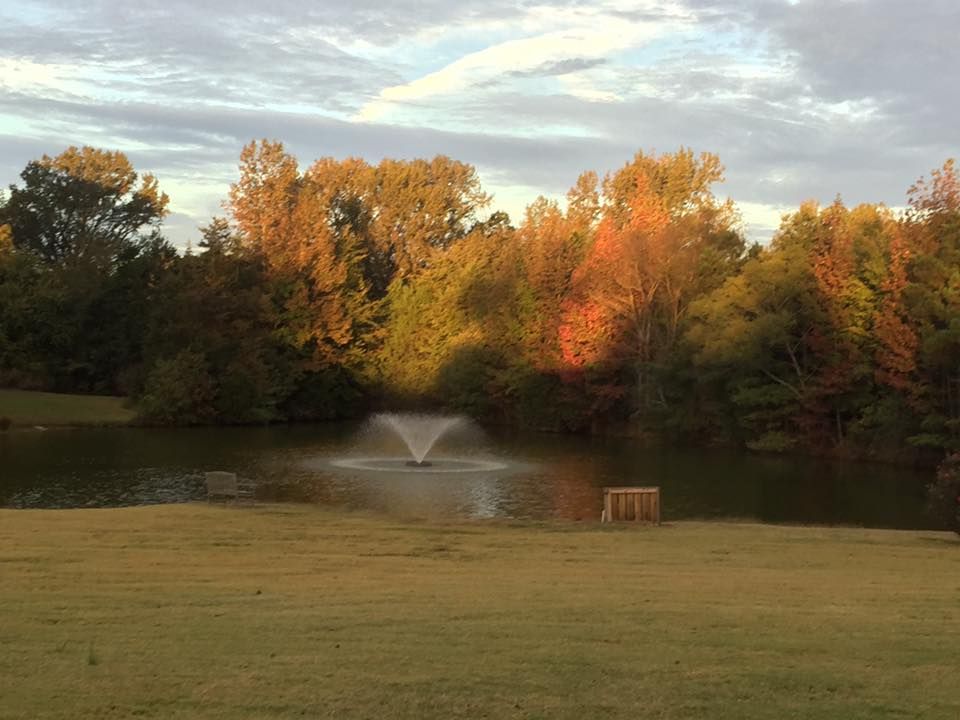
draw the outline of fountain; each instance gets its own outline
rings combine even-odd
[[[506,469],[507,464],[499,460],[474,457],[427,457],[438,442],[456,435],[463,439],[478,434],[479,430],[467,417],[410,413],[381,413],[370,418],[361,437],[366,443],[375,442],[381,448],[392,439],[401,441],[409,454],[405,457],[386,456],[341,458],[329,462],[335,467],[353,470],[400,473],[413,472],[438,474],[443,473],[489,472]]]
[[[413,458],[406,465],[413,467],[429,467],[433,464],[424,459],[433,446],[441,437],[454,428],[465,425],[466,419],[460,416],[444,416],[413,414],[384,413],[376,415],[371,419],[371,424],[384,426],[395,432],[405,443]]]

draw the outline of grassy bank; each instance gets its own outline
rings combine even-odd
[[[597,525],[525,525],[449,524],[359,517],[294,506],[239,508],[172,506],[110,510],[0,511],[0,718],[327,718],[838,718],[960,717],[960,543],[946,533],[800,528],[731,524],[685,523],[657,528],[602,528]]]
[[[60,394],[50,393],[0,389],[0,418],[9,418],[15,426],[60,426],[115,425],[128,423],[134,419],[134,412],[123,405],[127,399],[120,397]]]

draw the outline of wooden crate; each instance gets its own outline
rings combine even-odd
[[[660,524],[660,487],[605,487],[603,507],[601,522],[630,521]]]

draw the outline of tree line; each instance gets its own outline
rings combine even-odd
[[[563,204],[540,197],[516,224],[490,206],[473,167],[446,157],[401,161],[322,158],[305,169],[277,142],[260,141],[244,147],[223,217],[202,228],[196,251],[177,253],[160,232],[169,201],[153,176],[137,173],[123,154],[84,147],[32,161],[0,200],[0,387],[130,395],[144,422],[178,424],[262,422],[346,418],[376,406],[443,407],[497,423],[570,432],[627,432],[675,441],[892,459],[933,459],[960,449],[960,183],[952,160],[909,188],[905,213],[880,205],[804,204],[787,216],[767,247],[746,242],[735,205],[713,194],[724,173],[718,156],[684,149],[660,155],[641,153],[602,179],[590,171],[580,175]]]

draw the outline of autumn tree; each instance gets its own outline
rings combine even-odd
[[[927,179],[921,179],[908,191],[909,210],[902,225],[907,247],[910,253],[908,265],[909,280],[903,291],[903,303],[917,337],[917,366],[916,383],[913,387],[918,411],[923,416],[923,428],[914,438],[914,443],[937,448],[960,449],[960,324],[960,185],[955,163],[951,159]]]
[[[698,156],[683,148],[676,153],[655,157],[639,153],[633,161],[604,181],[601,216],[594,240],[573,278],[571,292],[564,302],[560,339],[564,361],[569,368],[599,372],[609,379],[594,385],[599,399],[616,400],[631,386],[629,408],[641,412],[670,404],[664,387],[657,379],[657,372],[674,350],[691,301],[735,269],[744,251],[744,242],[735,229],[736,217],[731,203],[714,199],[710,187],[723,179],[722,168],[717,157],[706,153]]]
[[[230,208],[235,222],[243,236],[244,243],[263,250],[272,255],[276,249],[279,253],[280,262],[286,261],[290,253],[286,251],[292,216],[299,196],[300,174],[296,160],[284,151],[282,143],[263,140],[247,144],[240,153],[240,178],[230,187]]]
[[[882,453],[873,440],[890,438],[879,428],[890,425],[891,406],[875,378],[897,381],[884,368],[909,373],[910,333],[894,336],[901,311],[904,259],[897,222],[891,212],[882,206],[862,205],[850,210],[838,200],[823,209],[810,201],[784,220],[770,247],[745,264],[742,271],[696,304],[688,338],[696,349],[696,361],[706,376],[721,377],[750,447],[775,450],[798,446],[835,450],[848,443],[848,434],[855,434],[854,444]]]
[[[442,156],[428,160],[400,160],[386,159],[374,166],[356,158],[336,159],[322,158],[315,162],[307,173],[315,191],[325,206],[328,224],[335,238],[340,253],[355,253],[360,259],[365,284],[372,300],[383,298],[394,280],[405,281],[430,266],[437,253],[442,253],[467,234],[480,219],[477,214],[490,200],[482,190],[474,167]]]
[[[520,261],[528,297],[527,310],[524,320],[524,347],[531,364],[540,371],[557,372],[562,365],[558,340],[561,317],[561,305],[570,291],[573,274],[583,259],[588,247],[592,243],[599,207],[597,176],[593,173],[584,173],[568,194],[566,212],[562,210],[557,202],[541,197],[528,206],[516,238],[520,248]]]
[[[466,236],[481,209],[488,204],[490,198],[481,188],[475,169],[469,165],[441,155],[429,160],[406,161],[385,159],[376,167],[374,188],[369,199],[370,241],[367,250],[374,288],[383,293],[393,279],[404,280],[430,266],[436,253],[444,251]]]
[[[319,159],[304,170],[279,142],[260,141],[244,147],[226,218],[216,218],[202,230],[197,252],[177,253],[158,232],[168,203],[153,177],[137,173],[121,153],[77,147],[30,163],[8,194],[0,194],[0,386],[133,394],[144,419],[164,423],[243,422],[339,417],[363,410],[364,401],[437,405],[508,424],[563,430],[603,430],[604,423],[633,420],[641,430],[698,442],[733,442],[764,450],[800,449],[902,459],[959,449],[960,439],[960,182],[952,160],[911,187],[907,214],[899,217],[884,206],[805,203],[785,217],[769,246],[746,248],[732,203],[714,197],[723,173],[717,156],[684,150],[659,156],[642,153],[600,182],[594,173],[583,173],[562,203],[539,197],[514,228],[504,212],[484,213],[489,200],[473,167],[446,157],[407,160]]]
[[[878,382],[910,397],[914,394],[915,376],[917,361],[918,339],[904,304],[904,293],[908,284],[907,270],[910,260],[910,252],[901,230],[897,227],[889,247],[889,263],[881,284],[882,297],[874,323],[874,331],[877,344],[875,356],[875,375]]]
[[[301,355],[304,373],[319,373],[337,370],[359,351],[366,317],[363,311],[365,287],[355,268],[361,258],[343,238],[344,230],[336,224],[335,201],[339,188],[325,181],[322,165],[301,174],[295,159],[285,152],[281,144],[264,141],[247,145],[241,155],[239,180],[231,187],[231,210],[244,244],[263,256],[276,302],[283,308],[282,333],[289,345]]]
[[[814,221],[809,224],[812,270],[816,285],[816,300],[821,321],[814,327],[810,337],[810,350],[815,359],[816,373],[802,411],[796,414],[807,426],[808,441],[814,444],[839,446],[844,443],[848,426],[858,421],[864,408],[875,398],[873,362],[878,349],[873,327],[880,311],[880,303],[887,274],[892,239],[896,234],[896,223],[890,212],[882,206],[862,205],[850,210],[838,199],[833,204],[821,210]]]

